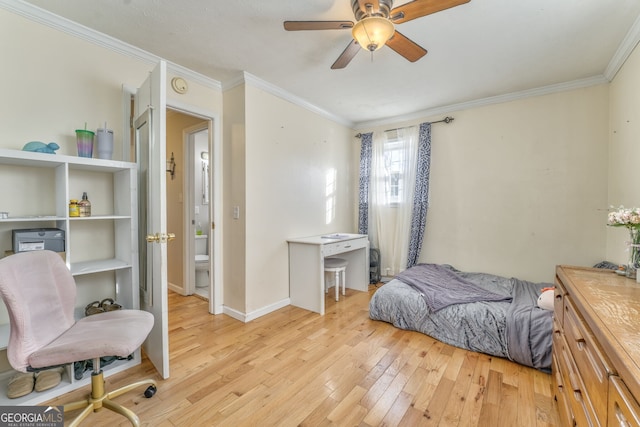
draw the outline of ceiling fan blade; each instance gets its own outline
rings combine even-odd
[[[288,31],[313,30],[332,30],[349,29],[353,27],[354,23],[351,21],[284,21],[284,29]]]
[[[352,40],[350,43],[334,63],[331,67],[331,69],[341,69],[346,67],[349,63],[355,56],[361,48],[359,44],[358,44],[356,40]]]
[[[427,50],[426,50],[408,38],[397,31],[394,34],[386,43],[390,48],[411,62],[415,62],[427,54]]]
[[[415,0],[397,7],[391,10],[390,17],[394,24],[398,24],[437,12],[467,3],[471,0]]]

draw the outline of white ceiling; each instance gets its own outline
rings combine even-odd
[[[363,50],[342,71],[329,68],[351,40],[350,30],[304,31],[288,32],[283,29],[283,20],[354,20],[350,0],[64,0],[28,0],[32,4],[137,47],[223,83],[236,79],[241,72],[245,71],[327,112],[355,125],[410,115],[417,112],[441,109],[457,104],[554,85],[597,78],[612,78],[625,55],[637,43],[640,11],[640,0],[478,0],[398,25],[399,31],[429,51],[428,55],[412,64],[386,46],[372,55]],[[396,0],[394,7],[403,4],[407,0]]]

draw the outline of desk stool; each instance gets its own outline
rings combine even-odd
[[[330,257],[324,259],[324,269],[325,273],[335,273],[335,297],[336,301],[339,301],[339,292],[340,282],[342,285],[342,294],[346,296],[345,289],[345,282],[346,268],[348,264],[347,259]],[[328,293],[328,288],[325,283],[325,292]],[[340,275],[342,275],[342,280],[340,280]]]

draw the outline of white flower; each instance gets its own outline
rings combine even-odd
[[[640,228],[640,208],[625,208],[621,205],[615,211],[608,213],[608,220],[607,224],[611,226],[624,226],[628,228]]]

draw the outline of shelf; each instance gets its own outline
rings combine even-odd
[[[46,215],[40,216],[31,216],[11,217],[3,219],[0,219],[0,223],[23,222],[31,222],[54,221],[63,221],[68,218],[62,216]],[[131,216],[125,215],[93,215],[89,217],[69,217],[68,219],[71,221],[80,221],[103,220],[122,220],[131,219]]]
[[[4,206],[0,210],[15,216],[0,219],[0,245],[6,249],[12,247],[12,229],[23,228],[56,227],[65,231],[65,252],[59,253],[66,262],[75,281],[77,290],[74,313],[77,319],[84,317],[85,305],[91,301],[112,298],[125,308],[139,309],[138,266],[138,221],[137,164],[128,162],[12,150],[0,148],[0,169],[3,181]],[[7,382],[17,373],[13,370],[0,373],[0,405],[37,405],[92,382],[90,372],[86,372],[81,380],[74,380],[72,365],[68,365],[60,385],[44,392],[34,392],[17,400],[6,398]],[[68,201],[85,191],[92,197],[93,216],[88,217],[68,217]],[[106,375],[121,371],[140,363],[140,350],[136,350],[133,361],[116,361],[104,368]],[[10,335],[10,324],[0,324],[0,351],[6,352]],[[0,302],[1,317],[8,320],[6,307]]]
[[[91,215],[93,216],[85,217],[70,217],[69,220],[72,221],[81,221],[102,220],[114,220],[131,219],[131,216],[119,215]]]
[[[73,364],[68,364],[63,374],[61,383],[57,386],[51,389],[41,392],[34,391],[27,395],[16,399],[10,399],[6,397],[9,380],[18,372],[12,370],[0,374],[0,405],[21,406],[32,406],[41,404],[63,394],[74,390],[80,387],[88,386],[91,381],[91,371],[86,371],[80,380],[71,379],[70,376],[74,375]],[[140,364],[140,351],[137,349],[132,360],[118,360],[102,368],[105,378]]]
[[[119,161],[90,158],[63,155],[24,151],[20,150],[0,149],[0,164],[27,166],[46,168],[55,168],[68,163],[70,169],[114,172],[118,170],[133,169],[138,168],[135,163]]]
[[[118,259],[109,259],[107,260],[103,260],[89,261],[74,263],[70,266],[70,270],[73,276],[109,271],[131,268],[131,264]]]
[[[12,217],[0,219],[0,223],[11,222],[32,222],[53,221],[62,221],[66,219],[65,217],[56,216],[52,215],[43,215],[41,216],[32,216]]]
[[[64,375],[63,373],[61,383],[57,386],[51,389],[41,392],[34,391],[27,395],[16,399],[10,399],[6,397],[9,380],[18,372],[12,370],[0,374],[0,403],[13,406],[32,406],[54,398],[64,393],[71,391],[77,387],[77,384],[72,384],[69,378],[69,369],[66,369]]]

